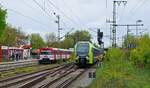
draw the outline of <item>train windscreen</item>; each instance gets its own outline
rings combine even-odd
[[[77,50],[77,55],[82,56],[86,56],[88,54],[89,50],[89,44],[87,43],[79,43],[78,45],[77,43],[76,52]]]
[[[44,55],[51,55],[52,53],[51,52],[47,50],[48,51],[44,50],[46,51],[41,51],[41,53],[39,54]]]

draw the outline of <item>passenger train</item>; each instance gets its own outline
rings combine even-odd
[[[59,60],[63,60],[64,61],[68,59],[69,59],[70,56],[73,51],[69,49],[65,49],[55,48],[40,48],[40,55],[39,60],[39,64],[46,63],[51,63],[55,62]]]
[[[79,41],[81,42],[77,42],[74,48],[75,59],[75,63],[78,65],[92,65],[93,64],[100,59],[104,57],[101,56],[103,56],[104,50],[101,48],[97,48],[91,43],[87,41]]]

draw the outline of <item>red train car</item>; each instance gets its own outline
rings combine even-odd
[[[51,63],[55,62],[59,60],[67,60],[72,52],[72,50],[65,49],[55,48],[40,48],[40,57],[39,61],[40,65],[42,63]]]
[[[2,50],[0,45],[0,62],[2,62]]]

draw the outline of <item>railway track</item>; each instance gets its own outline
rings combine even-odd
[[[78,69],[76,65],[72,64],[66,64],[68,65],[64,65],[45,70],[33,73],[20,76],[18,76],[16,77],[3,80],[0,80],[0,88],[65,88],[77,78],[87,70],[83,69]]]
[[[46,74],[50,74],[54,73],[54,72],[59,70],[60,69],[64,68],[70,65],[71,64],[65,64],[67,65],[62,65],[47,69],[41,70],[36,72],[30,73],[25,74],[13,77],[1,80],[0,81],[0,88],[18,88],[18,85],[22,84],[26,84],[25,83],[37,78],[42,76]]]
[[[0,63],[0,71],[5,71],[15,69],[21,67],[29,66],[38,65],[38,61],[36,60],[27,60],[23,61],[11,62],[4,63]]]

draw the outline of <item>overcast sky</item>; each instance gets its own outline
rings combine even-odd
[[[61,0],[36,0],[44,10],[44,11],[33,1],[35,0],[0,0],[0,2],[3,7],[4,8],[8,9],[8,13],[7,22],[12,25],[16,27],[21,27],[23,31],[24,31],[29,34],[34,33],[39,33],[44,37],[45,34],[49,32],[54,32],[57,36],[57,25],[54,21],[56,20],[56,16],[52,13],[56,12],[55,13],[60,15],[61,23],[61,27],[64,28],[61,32],[61,36],[62,36],[73,28],[81,30],[81,29],[85,29],[89,31],[92,35],[93,39],[94,42],[98,42],[96,40],[96,28],[101,28],[101,31],[103,31],[105,36],[110,34],[109,28],[110,28],[109,24],[106,24],[106,18],[111,20],[112,18],[112,4],[113,0]],[[144,27],[138,27],[141,28],[147,28],[148,30],[147,32],[149,32],[149,28],[150,19],[149,15],[150,11],[150,1],[148,0],[126,0],[128,1],[125,7],[122,3],[119,7],[117,4],[117,23],[122,24],[135,24],[138,19],[142,20],[144,25]],[[117,30],[117,42],[121,42],[122,38],[126,33],[126,27],[118,27]],[[108,37],[104,37],[103,41],[105,42],[105,46],[109,46],[110,42]],[[135,30],[133,30],[130,32],[135,34]],[[136,27],[131,27],[131,29],[136,29],[134,28]],[[87,28],[93,28],[89,30]]]

